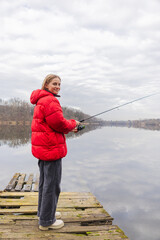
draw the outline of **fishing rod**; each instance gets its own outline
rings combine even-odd
[[[118,108],[125,106],[134,102],[139,101],[143,99],[148,98],[155,95],[160,94],[160,92],[156,93],[144,96],[140,98],[138,98],[136,99],[125,103],[112,108],[106,110],[97,114],[91,116],[87,118],[81,120],[78,122],[85,122],[87,120],[91,119],[95,117],[111,111],[116,109],[120,109]],[[77,131],[79,131],[85,128],[85,126],[80,124],[77,129],[79,130]]]

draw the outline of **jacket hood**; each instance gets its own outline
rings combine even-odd
[[[45,90],[37,89],[38,90],[34,90],[31,94],[30,98],[30,102],[33,104],[36,104],[39,99],[46,96],[51,95],[53,94]]]

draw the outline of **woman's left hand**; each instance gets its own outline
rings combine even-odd
[[[70,132],[74,132],[74,133],[78,132],[77,126],[76,128],[75,128]]]

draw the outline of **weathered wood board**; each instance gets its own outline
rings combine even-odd
[[[61,192],[59,200],[57,210],[61,212],[65,226],[58,230],[40,231],[38,227],[37,206],[38,208],[38,192],[34,192],[32,187],[34,180],[34,175],[30,174],[26,183],[24,187],[24,185],[26,174],[15,174],[8,185],[5,191],[0,191],[0,239],[37,239],[72,240],[117,240],[128,239],[123,232],[118,226],[112,225],[113,218],[105,211],[103,207],[92,193],[80,192]],[[36,187],[38,190],[38,176],[36,176]]]
[[[32,192],[30,191],[38,192],[39,176],[39,174],[38,173],[34,179],[34,174],[31,173],[28,177],[28,179],[25,173],[16,173],[12,178],[9,183],[6,187],[4,191],[19,191]]]

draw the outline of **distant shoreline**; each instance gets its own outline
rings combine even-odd
[[[146,119],[144,120],[137,120],[119,121],[108,121],[100,120],[93,122],[88,122],[83,124],[88,125],[93,125],[98,127],[99,126],[107,126],[114,127],[112,126],[119,127],[128,127],[149,129],[156,130],[160,130],[160,119]],[[24,121],[22,120],[18,121],[14,120],[0,120],[0,126],[31,126],[31,120]]]

